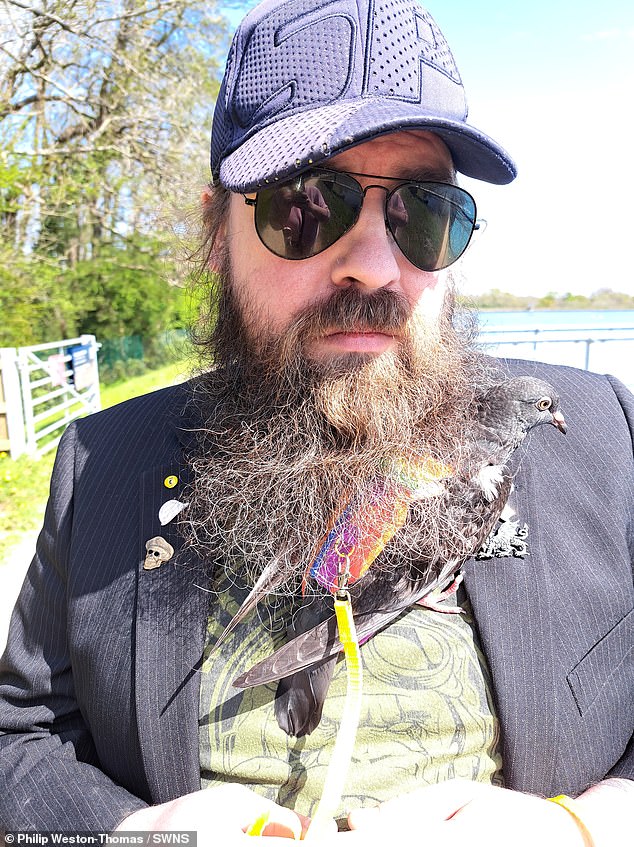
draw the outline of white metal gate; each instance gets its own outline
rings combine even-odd
[[[15,458],[22,453],[42,454],[56,447],[66,426],[75,418],[100,410],[100,400],[97,355],[98,346],[94,335],[84,335],[77,338],[26,347],[0,349],[3,404],[0,408],[0,416],[4,416],[4,428],[7,434],[11,456]]]

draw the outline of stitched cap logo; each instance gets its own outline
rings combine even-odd
[[[232,94],[228,98],[233,122],[243,130],[261,127],[282,113],[328,105],[342,100],[375,95],[393,97],[404,102],[419,103],[425,95],[426,69],[430,69],[460,87],[461,82],[457,67],[444,37],[429,14],[408,0],[390,0],[381,4],[333,1],[316,8],[311,2],[293,3],[293,17],[289,20],[289,4],[285,4],[258,23],[246,37],[233,77]]]
[[[234,84],[231,113],[235,123],[242,128],[265,124],[269,119],[288,109],[300,109],[308,105],[315,107],[337,101],[347,90],[356,65],[355,44],[359,27],[356,3],[336,1],[315,9],[313,4],[305,2],[295,5],[296,14],[289,21],[287,5],[282,7],[263,21],[253,31],[244,47]]]
[[[271,180],[282,179],[355,144],[384,133],[406,128],[436,130],[448,146],[457,169],[468,175],[504,184],[516,175],[513,162],[499,145],[466,123],[467,107],[462,81],[447,42],[432,17],[414,0],[265,0],[245,17],[234,38],[214,115],[211,150],[212,176],[233,191],[256,190]]]

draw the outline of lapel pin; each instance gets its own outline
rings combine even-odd
[[[161,526],[164,526],[169,523],[181,512],[185,509],[188,504],[172,499],[163,503],[159,510],[158,515]]]
[[[146,542],[146,555],[143,566],[144,570],[150,570],[158,568],[165,562],[171,559],[174,554],[174,549],[165,539],[160,536],[156,536]]]
[[[178,476],[171,474],[166,477],[163,482],[164,486],[169,489],[175,488],[179,481]]]
[[[527,540],[529,533],[528,525],[517,520],[506,520],[499,522],[497,527],[488,538],[475,556],[477,560],[489,559],[497,557],[503,558],[508,557],[523,558],[530,554]]]

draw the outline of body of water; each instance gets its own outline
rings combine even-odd
[[[480,313],[480,338],[487,351],[495,355],[537,360],[552,363],[569,365],[601,373],[614,374],[634,391],[634,310],[536,311],[488,311]]]

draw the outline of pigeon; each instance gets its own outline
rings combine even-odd
[[[521,376],[493,386],[483,395],[478,404],[478,425],[475,442],[485,455],[489,453],[489,460],[482,464],[479,473],[479,480],[485,495],[490,501],[495,498],[496,484],[500,483],[512,455],[524,440],[528,432],[536,426],[546,423],[553,424],[563,435],[568,431],[564,417],[559,407],[559,397],[549,383],[535,377]],[[487,486],[487,476],[491,484]]]
[[[565,435],[567,429],[556,392],[550,384],[533,377],[524,376],[511,379],[490,388],[479,398],[474,438],[467,448],[466,472],[442,480],[444,486],[428,489],[432,497],[442,491],[445,508],[452,512],[452,525],[461,527],[460,539],[449,538],[429,555],[422,550],[416,568],[389,569],[369,567],[349,589],[359,642],[365,642],[415,602],[438,611],[461,611],[454,606],[443,608],[440,604],[444,597],[454,592],[461,578],[460,571],[466,560],[475,555],[497,524],[510,492],[516,468],[511,459],[531,429],[542,424],[551,424]],[[314,597],[295,613],[287,631],[289,639],[283,646],[234,680],[234,687],[245,688],[279,680],[274,708],[279,725],[290,736],[300,737],[310,734],[318,725],[338,655],[342,649],[330,597]],[[270,577],[260,580],[222,636],[221,641],[259,601],[257,588],[272,581]]]

